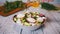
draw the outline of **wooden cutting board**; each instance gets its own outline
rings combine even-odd
[[[17,8],[13,10],[11,10],[11,11],[7,13],[3,13],[3,11],[1,11],[2,8],[5,8],[1,6],[0,8],[0,15],[4,16],[8,16],[15,13],[20,11],[29,7],[26,2],[26,6],[28,7],[24,8]]]

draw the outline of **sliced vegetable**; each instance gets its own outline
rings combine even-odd
[[[29,26],[32,25],[26,22],[24,24],[27,26]]]

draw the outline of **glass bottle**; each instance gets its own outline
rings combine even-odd
[[[30,2],[31,6],[35,8],[39,6],[40,2],[40,0],[30,0]]]

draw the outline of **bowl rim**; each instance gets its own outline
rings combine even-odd
[[[25,25],[21,25],[16,22],[13,23],[17,23],[18,25],[20,25],[20,26],[24,26],[24,27],[34,27],[34,26],[25,26]],[[45,21],[41,24],[40,25],[37,25],[37,26],[41,26],[45,24],[47,19],[45,19]],[[17,17],[17,15],[14,15],[14,17],[13,17],[13,22],[15,17]],[[46,17],[46,16],[45,16]],[[35,25],[36,26],[36,25]]]

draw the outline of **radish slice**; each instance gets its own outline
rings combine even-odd
[[[40,17],[36,19],[38,20],[36,21],[43,22],[43,18]]]
[[[27,18],[27,21],[31,23],[34,23],[35,21],[35,19],[31,18]]]
[[[42,19],[46,19],[46,17],[42,17]]]
[[[42,14],[38,15],[41,17],[45,17],[46,16]]]
[[[19,14],[18,13],[17,18],[21,18],[25,16],[24,14]]]

